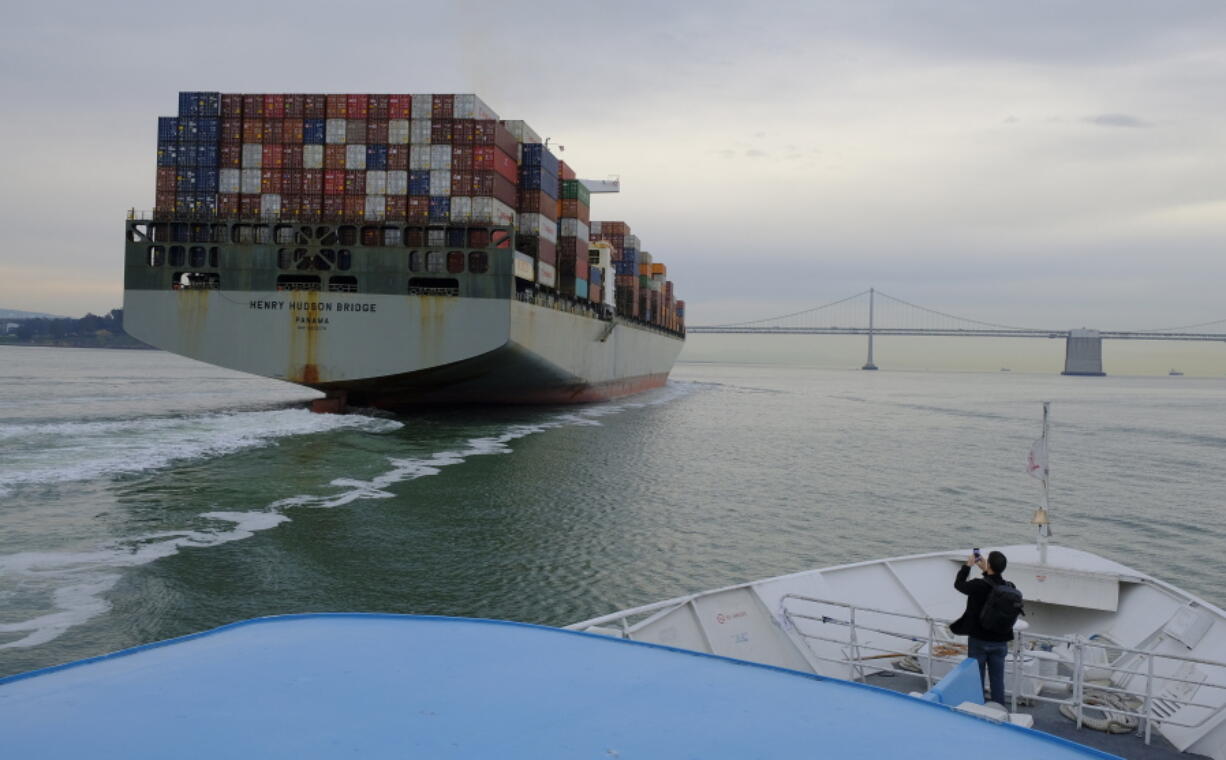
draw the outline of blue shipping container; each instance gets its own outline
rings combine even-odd
[[[321,144],[325,143],[326,129],[326,121],[323,119],[306,119],[304,122],[304,144]]]
[[[197,193],[195,196],[195,202],[197,213],[201,213],[209,215],[215,215],[218,211],[218,199],[216,193]]]
[[[638,263],[639,253],[638,248],[630,247],[623,247],[621,255],[622,260],[626,260],[634,263]]]
[[[429,203],[429,217],[430,221],[438,221],[440,222],[449,221],[450,217],[450,196],[430,196]]]
[[[466,247],[466,230],[462,228],[446,228],[446,245],[456,247]]]
[[[556,178],[560,170],[558,159],[542,144],[524,144],[522,151],[522,166],[541,167]]]
[[[197,175],[196,191],[199,193],[217,193],[219,188],[219,170],[216,168],[202,168],[196,169]]]
[[[637,263],[633,261],[622,261],[613,262],[616,275],[637,275]]]
[[[195,146],[195,165],[201,167],[219,167],[219,147],[215,144],[199,144]]]
[[[220,117],[220,93],[214,92],[179,92],[179,117]]]
[[[179,193],[194,193],[197,188],[198,179],[197,170],[193,168],[179,168],[176,173],[176,188]]]
[[[580,279],[576,279],[575,286],[576,297],[582,299],[587,299],[589,296],[589,284],[587,280]]]
[[[181,144],[177,152],[177,167],[194,167],[196,164],[196,146],[191,144]]]
[[[409,195],[429,195],[430,187],[430,170],[411,170],[409,173]]]
[[[603,281],[603,271],[601,268],[592,266],[589,270],[589,280],[592,285],[600,285]]]
[[[177,143],[170,143],[163,145],[159,145],[157,153],[157,166],[170,167],[178,166],[177,161],[179,151],[179,147]]]
[[[388,149],[388,145],[378,144],[367,145],[367,149],[366,170],[387,170]]]
[[[520,177],[519,188],[529,190],[542,190],[550,197],[557,200],[559,193],[559,185],[557,177],[545,171],[544,167],[525,167],[520,169]]]
[[[179,120],[175,117],[158,117],[158,138],[159,144],[177,141],[179,138]]]
[[[220,135],[220,120],[216,118],[188,118],[179,120],[179,133],[182,140],[194,142],[218,142]]]

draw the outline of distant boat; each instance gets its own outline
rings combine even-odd
[[[1168,374],[1170,375],[1168,376],[1183,376],[1184,373],[1175,369],[1171,369]]]

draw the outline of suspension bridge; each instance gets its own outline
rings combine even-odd
[[[1206,327],[1226,331],[1226,319],[1198,324],[1144,330],[1116,331],[1081,328],[1069,329],[1049,329],[1003,325],[953,315],[911,303],[871,288],[862,292],[819,306],[778,316],[736,323],[687,327],[687,334],[758,334],[867,335],[867,358],[863,370],[877,370],[873,355],[874,336],[918,336],[993,337],[1062,339],[1066,341],[1064,375],[1103,376],[1102,340],[1214,341],[1226,343],[1226,332],[1205,332]]]

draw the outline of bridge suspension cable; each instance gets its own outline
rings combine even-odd
[[[743,322],[712,325],[707,327],[716,328],[747,327],[753,325],[777,321],[812,313],[848,302],[868,294],[870,290],[864,290],[862,292],[819,306],[787,314]]]
[[[1023,330],[1048,331],[1040,328],[1023,327],[993,323],[949,314],[925,307],[917,305],[877,290],[876,294],[902,305],[924,312],[945,318],[989,328],[1011,330]]]

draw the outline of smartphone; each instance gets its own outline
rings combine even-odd
[[[973,555],[976,561],[982,560],[981,554],[979,548],[973,548]]]

